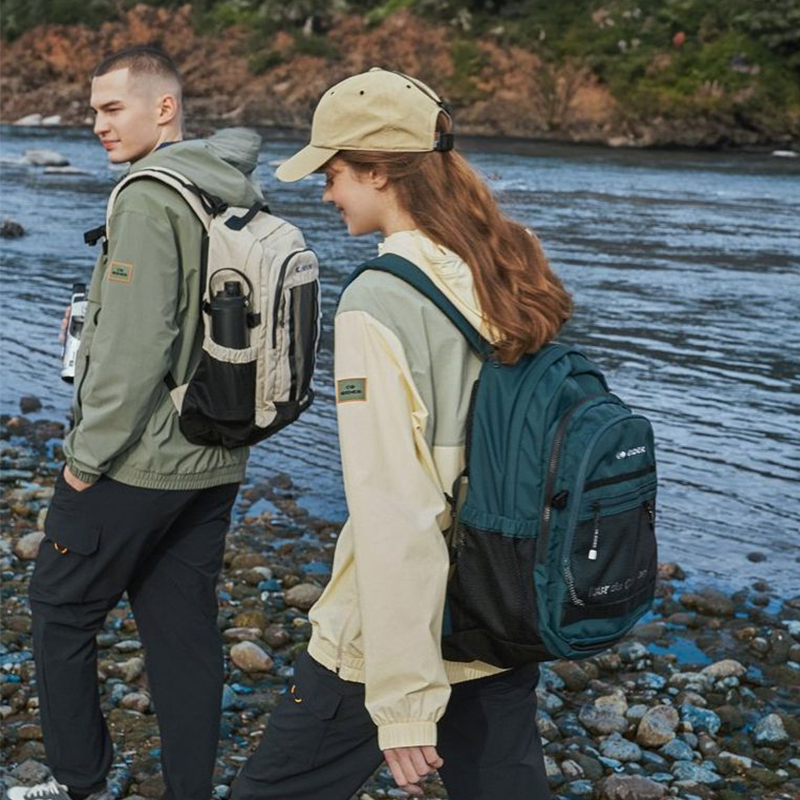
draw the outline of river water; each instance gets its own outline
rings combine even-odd
[[[695,582],[736,589],[763,578],[780,594],[800,594],[800,161],[763,155],[633,151],[476,138],[461,145],[473,164],[483,173],[509,213],[538,232],[555,267],[575,295],[577,311],[561,339],[578,345],[605,370],[612,390],[650,418],[655,428],[659,461],[659,559],[679,561]],[[60,381],[57,330],[73,279],[89,278],[94,254],[83,244],[82,231],[102,223],[106,198],[119,173],[111,170],[99,145],[85,129],[23,129],[2,127],[2,216],[19,220],[29,235],[2,243],[2,378],[0,411],[17,412],[20,395],[33,393],[44,402],[40,417],[64,419],[72,389]],[[254,449],[247,481],[253,482],[286,471],[303,491],[301,504],[316,515],[341,520],[346,512],[341,482],[332,387],[331,319],[339,289],[349,270],[375,251],[377,238],[349,239],[335,209],[319,203],[323,180],[315,175],[298,185],[279,185],[268,162],[287,158],[302,141],[297,133],[268,131],[258,174],[274,212],[298,224],[321,258],[325,328],[317,380],[318,400],[301,421]],[[30,148],[53,148],[86,175],[47,175],[42,168],[12,163]]]

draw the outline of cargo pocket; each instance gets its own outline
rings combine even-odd
[[[81,512],[82,495],[94,489],[88,489],[83,492],[72,490],[64,483],[55,493],[45,521],[45,537],[41,543],[30,587],[30,599],[57,604],[82,602],[94,582],[97,566],[93,557],[99,547],[102,530],[101,526],[86,521],[86,514]]]
[[[179,408],[180,416],[180,428],[187,440],[195,444],[207,446],[221,445],[231,449],[246,444],[255,427],[255,396],[257,347],[235,349],[223,347],[208,339],[204,343],[200,363],[183,393]]]
[[[282,763],[287,770],[306,770],[314,767],[322,752],[327,731],[342,701],[342,697],[323,681],[302,656],[297,662],[296,671],[278,705],[270,717],[263,745],[269,751],[273,751],[278,763]]]

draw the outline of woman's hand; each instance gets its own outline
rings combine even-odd
[[[398,787],[415,797],[423,797],[423,789],[418,785],[423,778],[439,769],[444,763],[434,746],[416,746],[388,749],[384,751],[384,756]]]

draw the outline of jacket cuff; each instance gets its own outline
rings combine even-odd
[[[68,460],[67,465],[72,475],[83,482],[93,484],[99,479],[100,475],[99,473],[88,472],[79,467],[74,460]]]
[[[387,724],[378,726],[378,741],[379,749],[383,750],[402,747],[427,746],[435,746],[437,742],[437,727],[435,722],[419,721],[396,723]]]

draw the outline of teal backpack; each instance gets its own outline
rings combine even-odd
[[[492,355],[492,348],[416,265],[390,253],[361,265],[349,278],[348,284],[366,270],[385,271],[405,281],[433,302],[453,323],[484,362],[472,393],[467,425],[466,466],[452,489],[453,523],[446,534],[451,558],[442,643],[443,658],[455,661],[480,660],[503,668],[557,658],[580,659],[596,655],[620,640],[652,606],[657,568],[655,529],[656,468],[652,427],[646,418],[633,412],[609,390],[600,369],[574,348],[552,343],[512,365],[501,365]]]

